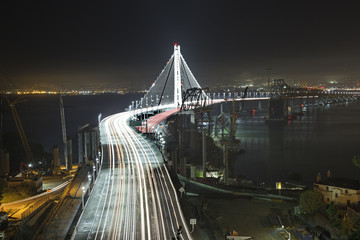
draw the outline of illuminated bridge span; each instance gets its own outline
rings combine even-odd
[[[175,189],[163,160],[162,156],[154,144],[135,131],[129,124],[131,119],[149,112],[159,112],[166,111],[150,119],[147,125],[139,127],[140,132],[152,132],[161,121],[178,112],[183,100],[183,96],[188,89],[197,88],[201,90],[200,95],[204,100],[209,97],[204,93],[188,67],[180,52],[180,46],[174,45],[174,53],[157,79],[143,98],[137,102],[135,109],[110,116],[101,121],[100,126],[102,149],[102,165],[91,194],[88,200],[72,235],[72,239],[191,239],[190,232],[188,228],[189,219],[185,220],[178,199],[179,192]],[[261,95],[250,100],[270,99]],[[208,104],[214,104],[224,101],[224,99],[213,100]],[[234,100],[240,101],[249,100],[242,98]]]
[[[141,99],[137,105],[137,108],[142,108],[154,106],[158,106],[172,104],[177,107],[180,107],[182,103],[182,97],[186,91],[191,88],[201,88],[188,66],[180,52],[180,46],[176,44],[174,46],[174,52],[167,63],[155,82],[154,82],[145,96]],[[203,93],[205,96],[207,95]]]
[[[129,126],[130,119],[145,112],[174,109],[159,115],[152,124],[157,124],[170,115],[178,111],[177,106],[181,105],[183,91],[193,87],[200,87],[185,62],[180,52],[180,46],[174,45],[174,52],[166,66],[148,92],[138,104],[138,109],[113,115],[101,121],[100,126],[102,149],[102,165],[91,194],[88,200],[72,235],[72,239],[191,239],[190,232],[188,228],[189,220],[185,220],[178,199],[180,193],[175,189],[161,155],[157,148],[140,134],[136,133],[134,129]]]

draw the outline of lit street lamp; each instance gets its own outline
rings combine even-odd
[[[96,157],[96,161],[95,165],[96,167],[96,171],[98,171],[99,167],[99,159],[100,158]],[[99,153],[100,155],[100,152]]]
[[[291,236],[290,232],[287,231],[284,227],[284,225],[281,226],[281,227],[289,236],[288,240],[291,240]]]
[[[288,240],[291,240],[291,236],[290,232],[289,232],[285,229],[283,224],[282,223],[281,218],[278,216],[279,223],[281,224],[281,229],[283,229],[289,236]]]
[[[94,181],[95,179],[95,174],[96,168],[94,164],[92,174]]]

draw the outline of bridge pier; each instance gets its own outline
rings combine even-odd
[[[180,160],[181,168],[181,172],[182,170],[181,175],[183,175],[184,177],[188,177],[187,176],[186,172],[187,174],[186,167],[186,162],[187,158],[186,157],[182,157]]]
[[[274,120],[282,120],[287,119],[288,115],[287,103],[284,103],[284,100],[281,98],[271,98],[269,101],[269,119]]]
[[[224,178],[224,184],[227,185],[228,183],[229,168],[228,163],[228,151],[227,142],[224,141],[223,144],[223,158],[224,172],[223,174]]]
[[[100,138],[99,129],[97,126],[93,126],[89,124],[86,124],[78,129],[78,162],[84,164],[86,160],[93,161],[95,161],[96,158],[99,150]]]
[[[178,173],[178,152],[179,151],[175,150],[171,152],[172,165],[175,172]]]
[[[206,131],[204,128],[202,131],[202,161],[203,159],[202,164],[203,164],[202,169],[203,173],[203,177],[206,177],[206,163],[207,159],[206,152]]]

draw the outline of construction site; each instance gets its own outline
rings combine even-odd
[[[41,225],[45,228],[44,216],[49,216],[55,212],[59,202],[65,202],[66,196],[77,195],[76,191],[72,192],[74,188],[80,188],[73,179],[79,179],[79,172],[81,172],[82,178],[88,178],[88,174],[96,171],[91,167],[85,166],[95,166],[97,160],[99,167],[98,153],[99,155],[99,136],[98,127],[87,124],[78,128],[76,151],[78,155],[74,161],[73,143],[71,138],[67,134],[63,99],[61,94],[58,99],[58,111],[61,122],[62,136],[62,146],[63,152],[59,153],[59,146],[54,145],[50,154],[44,151],[41,145],[29,142],[16,107],[16,105],[27,101],[26,96],[16,97],[4,94],[1,98],[1,173],[1,211],[0,236],[7,237],[4,239],[12,239],[16,236],[24,235],[21,239],[27,239],[26,235],[32,235],[36,234],[36,230]],[[17,134],[3,134],[3,112],[10,111],[17,130]],[[78,212],[78,208],[75,204],[74,209],[74,215]],[[29,128],[25,131],[31,131]]]

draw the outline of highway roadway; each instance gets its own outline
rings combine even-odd
[[[109,117],[103,120],[100,125],[101,139],[103,151],[102,158],[102,167],[91,194],[74,232],[73,239],[186,239],[191,239],[190,233],[181,210],[178,199],[179,193],[174,187],[159,151],[152,143],[129,127],[128,121],[135,112],[123,112]]]
[[[142,126],[137,127],[137,130],[143,133],[154,133],[154,132],[160,123],[167,119],[170,116],[180,111],[180,109],[178,108],[173,108],[175,109],[168,110],[164,112],[157,114],[156,115],[149,118],[145,121],[142,122]]]

